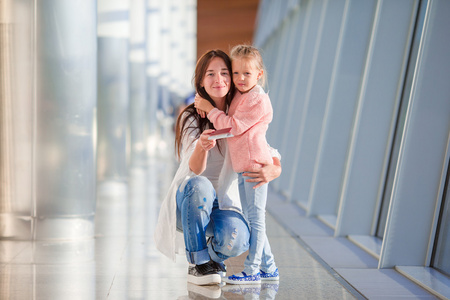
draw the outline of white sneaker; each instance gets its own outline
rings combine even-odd
[[[226,267],[224,263],[222,262],[216,262],[212,260],[211,261],[212,265],[216,270],[221,277],[226,277]]]
[[[221,283],[221,277],[218,273],[216,269],[212,266],[211,261],[201,265],[189,265],[188,272],[187,281],[194,284],[199,285],[208,285],[217,284]]]

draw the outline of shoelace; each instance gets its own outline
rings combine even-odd
[[[216,272],[214,268],[213,267],[210,262],[207,263],[199,265],[196,265],[196,268],[199,273],[204,274],[209,274],[214,273]]]
[[[222,264],[211,260],[212,263],[214,268],[218,271],[226,272],[226,269],[224,265]]]

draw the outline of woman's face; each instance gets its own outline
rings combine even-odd
[[[208,94],[216,103],[225,100],[225,96],[226,96],[230,89],[231,79],[230,73],[224,61],[219,57],[214,57],[211,61],[206,71],[205,75],[203,79],[202,84]]]

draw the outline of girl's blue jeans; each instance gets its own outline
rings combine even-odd
[[[260,269],[266,272],[271,273],[275,271],[276,267],[270,245],[266,235],[265,218],[268,187],[267,183],[255,189],[252,188],[257,184],[253,182],[246,182],[246,179],[251,179],[251,177],[243,176],[243,173],[238,173],[239,192],[243,211],[249,222],[251,232],[249,253],[244,263],[244,272],[248,275],[254,275],[258,273]]]
[[[250,231],[247,222],[241,214],[235,211],[219,209],[216,193],[212,184],[206,177],[200,176],[190,178],[182,191],[178,189],[176,197],[177,207],[177,228],[183,231],[186,250],[186,254],[188,262],[194,264],[204,264],[212,259],[217,262],[222,262],[228,258],[237,256],[248,250],[249,246]],[[209,244],[207,242],[207,237],[212,237]]]

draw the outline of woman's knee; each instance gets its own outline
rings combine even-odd
[[[188,181],[188,184],[190,184],[193,186],[199,186],[212,187],[212,184],[209,179],[204,176],[198,175],[199,176],[195,176],[191,177]]]
[[[193,192],[206,195],[211,194],[213,194],[214,190],[214,188],[211,182],[206,177],[202,176],[196,176],[189,179],[187,184],[186,187],[190,189]]]
[[[249,245],[250,233],[247,227],[235,227],[233,228],[229,228],[229,230],[223,230],[222,232],[215,235],[215,241],[214,250],[220,253],[224,256],[229,257],[235,257],[240,255],[249,249]]]
[[[189,205],[203,205],[207,204],[207,205],[212,207],[212,204],[215,198],[215,192],[214,188],[212,184],[206,177],[202,176],[196,176],[189,179],[184,188],[184,194],[183,199],[189,199]],[[179,203],[180,209],[183,203]]]

